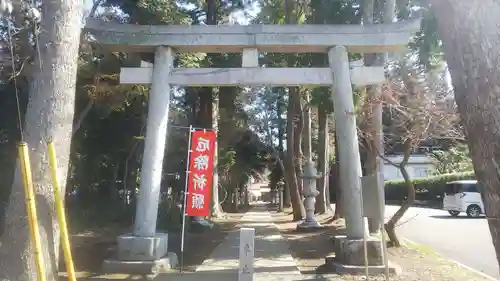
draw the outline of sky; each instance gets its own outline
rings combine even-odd
[[[85,10],[87,11],[91,9],[93,2],[93,0],[84,0]]]
[[[250,16],[250,18],[246,17],[244,12],[240,11],[234,12],[231,16],[238,24],[243,25],[248,25],[250,22],[251,18],[256,16],[259,12],[260,8],[258,3],[254,2],[252,8],[246,11]],[[85,9],[84,13],[86,14],[91,9],[93,4],[95,0],[84,0]]]

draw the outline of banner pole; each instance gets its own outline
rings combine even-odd
[[[188,146],[186,162],[185,180],[184,197],[183,199],[182,218],[181,243],[181,248],[180,267],[180,271],[183,272],[184,252],[185,233],[186,215],[186,208],[188,185],[190,163],[191,145],[191,141],[193,129],[192,125],[189,126]]]

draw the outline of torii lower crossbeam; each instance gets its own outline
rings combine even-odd
[[[268,86],[272,87],[283,86],[331,86],[334,82],[330,68],[271,68],[245,67],[243,68],[176,68],[171,70],[168,80],[171,85],[184,86],[233,86],[237,85],[248,86]],[[383,67],[352,67],[350,70],[351,82],[353,85],[360,86],[372,85],[381,83],[385,80]],[[140,68],[121,68],[120,84],[152,84],[153,67],[142,67]]]

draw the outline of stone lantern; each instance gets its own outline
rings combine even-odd
[[[320,228],[321,226],[315,217],[315,197],[319,195],[319,193],[316,189],[316,185],[317,179],[321,177],[321,173],[318,173],[316,167],[312,161],[308,161],[304,168],[304,172],[302,175],[303,181],[303,185],[304,205],[306,212],[306,216],[305,220],[300,223],[297,227],[299,229],[313,229]]]
[[[284,208],[284,186],[285,184],[281,179],[278,183],[277,197],[278,203],[278,212],[283,212]]]

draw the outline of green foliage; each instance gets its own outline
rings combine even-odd
[[[473,169],[472,161],[469,155],[469,151],[467,145],[458,145],[446,151],[440,150],[429,153],[428,156],[432,158],[435,162],[436,166],[436,173],[439,174],[457,173],[467,171],[469,171]]]
[[[415,0],[411,1],[408,0],[404,1],[398,1],[398,20],[406,20],[411,17],[414,10],[418,10],[421,14],[422,19],[420,31],[415,35],[409,45],[410,48],[418,55],[419,63],[426,68],[430,70],[435,68],[441,64],[443,57],[442,48],[437,30],[437,24],[435,16],[430,9],[429,6],[428,0]]]
[[[446,174],[425,178],[412,179],[416,192],[416,200],[436,200],[440,196],[442,197],[444,193],[446,183],[452,181],[460,180],[475,179],[475,175],[474,172],[463,172],[465,173]],[[402,181],[387,181],[385,184],[386,200],[392,201],[396,201],[404,200],[407,195],[407,189],[405,181],[401,180]]]
[[[235,147],[236,155],[235,159],[236,163],[239,167],[239,171],[243,171],[241,181],[244,182],[251,176],[258,177],[263,174],[267,166],[267,159],[269,158],[270,150],[266,147],[255,133],[247,129],[242,135],[240,140],[236,143]]]
[[[157,229],[172,231],[177,231],[181,229],[182,219],[182,210],[178,206],[179,201],[172,197],[168,197],[163,200],[159,206],[158,223]]]
[[[219,172],[226,173],[230,172],[231,167],[235,165],[236,163],[236,152],[233,147],[220,154],[219,157],[218,164],[218,168]]]

